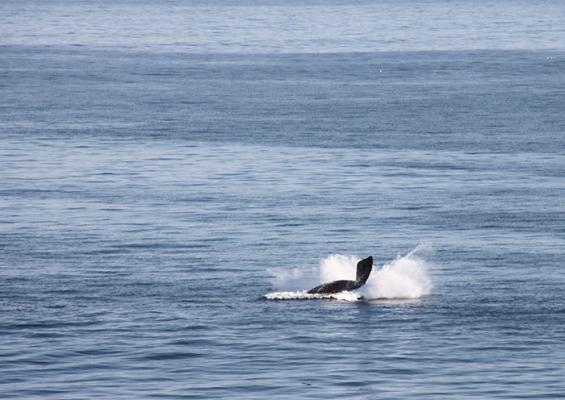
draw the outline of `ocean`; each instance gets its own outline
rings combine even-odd
[[[304,0],[136,1],[6,0],[0,3],[0,399],[548,399],[565,397],[565,29],[565,5],[562,1],[484,0]],[[332,279],[354,279],[356,261],[370,255],[376,260],[368,283],[360,289],[331,296],[306,294],[307,289]]]

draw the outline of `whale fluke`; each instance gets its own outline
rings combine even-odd
[[[364,285],[368,279],[372,270],[373,262],[372,256],[370,256],[357,263],[356,281],[348,280],[340,280],[327,283],[320,285],[309,290],[307,293],[312,294],[327,294],[338,293],[344,291],[348,291],[356,289]]]

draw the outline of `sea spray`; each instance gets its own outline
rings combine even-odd
[[[337,280],[356,280],[356,266],[360,259],[360,258],[354,256],[335,254],[327,257],[321,260],[319,270],[320,283],[330,282]]]
[[[429,276],[429,267],[427,262],[422,258],[418,256],[416,251],[413,251],[408,254],[398,258],[380,268],[374,270],[366,284],[358,291],[367,299],[412,299],[419,298],[430,293],[432,288],[431,280]]]
[[[415,299],[431,293],[432,285],[429,275],[429,264],[420,254],[429,247],[420,245],[404,256],[400,256],[381,267],[374,265],[372,273],[365,286],[356,291],[333,294],[307,294],[308,289],[321,283],[344,279],[354,281],[356,273],[356,265],[360,258],[355,256],[335,254],[321,260],[317,273],[319,280],[315,278],[316,272],[313,268],[310,272],[296,268],[286,271],[270,271],[274,274],[273,284],[279,291],[266,294],[265,298],[272,300],[311,299],[325,298],[352,301],[362,298],[367,299]]]
[[[305,291],[318,284],[317,276],[315,276],[317,268],[305,269],[294,268],[287,270],[277,270],[269,269],[268,272],[273,275],[272,284],[277,290],[284,291]]]

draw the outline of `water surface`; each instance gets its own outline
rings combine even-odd
[[[213,398],[380,398],[559,398],[563,394],[565,303],[563,294],[565,155],[563,4],[556,1],[468,2],[396,2],[218,2],[213,5],[193,2],[3,2],[0,6],[0,392],[2,398],[208,399]],[[430,293],[411,300],[336,301],[332,300],[268,301],[263,295],[281,289],[279,277],[298,269],[305,280],[316,280],[319,262],[332,254],[375,256],[377,269],[419,246],[433,286]]]

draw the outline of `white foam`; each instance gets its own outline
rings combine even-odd
[[[308,289],[322,283],[343,279],[354,280],[356,273],[356,265],[360,258],[355,256],[334,254],[321,260],[317,273],[319,280],[313,278],[316,274],[315,270],[303,270],[296,268],[291,270],[274,273],[273,285],[280,291],[268,293],[264,297],[270,300],[334,299],[349,301],[380,299],[417,299],[430,293],[432,289],[432,284],[429,274],[430,265],[420,254],[429,247],[419,246],[407,254],[399,257],[381,267],[375,265],[372,273],[365,286],[355,291],[332,294],[307,294]]]
[[[332,294],[310,294],[305,291],[289,291],[287,292],[275,292],[267,293],[264,297],[269,300],[298,300],[321,299],[330,299],[346,301],[358,301],[361,296],[357,293],[344,291],[344,292]]]

